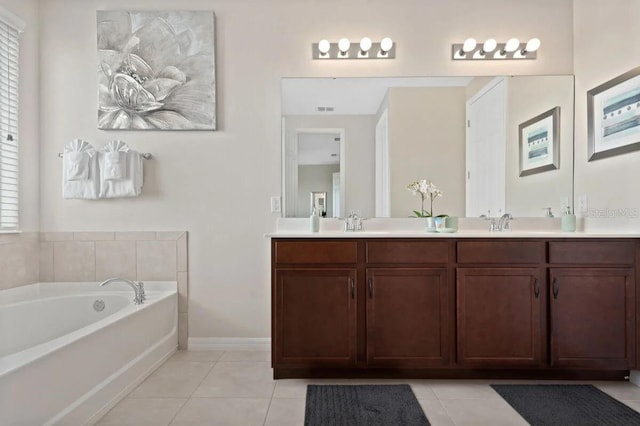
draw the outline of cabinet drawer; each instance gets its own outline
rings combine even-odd
[[[458,263],[487,264],[532,264],[545,262],[544,243],[540,241],[459,241],[457,247]]]
[[[366,263],[373,263],[415,264],[444,264],[449,262],[449,243],[445,241],[427,241],[405,240],[377,240],[375,241],[367,241],[366,246]]]
[[[553,241],[549,243],[549,261],[553,263],[586,264],[595,265],[628,264],[633,264],[635,260],[635,251],[633,241]]]
[[[357,262],[357,245],[356,241],[275,241],[273,244],[273,259],[276,264],[353,264]]]

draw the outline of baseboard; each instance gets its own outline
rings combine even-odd
[[[188,340],[188,350],[244,350],[267,351],[271,351],[271,338],[212,338],[208,337],[206,338],[190,337]]]

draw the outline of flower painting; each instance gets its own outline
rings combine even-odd
[[[205,11],[163,11],[159,12],[139,11],[97,11],[98,72],[98,129],[150,129],[177,130],[216,129],[214,27],[214,13]]]

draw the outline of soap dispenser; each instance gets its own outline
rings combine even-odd
[[[571,208],[567,205],[564,213],[561,218],[561,230],[564,232],[574,232],[576,229],[576,215],[571,213]]]
[[[320,218],[318,210],[316,207],[313,207],[311,212],[310,221],[310,231],[313,232],[319,232]]]

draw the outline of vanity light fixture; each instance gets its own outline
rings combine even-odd
[[[353,43],[348,38],[342,38],[336,43],[331,43],[327,40],[323,39],[317,43],[312,43],[312,59],[391,59],[395,58],[395,44],[391,38],[387,37],[383,38],[380,42],[374,42],[368,37],[363,37],[359,42]]]
[[[487,39],[484,43],[480,44],[476,43],[476,39],[468,38],[462,43],[457,43],[452,45],[452,60],[493,60],[516,59],[536,59],[538,50],[541,43],[538,38],[531,38],[527,43],[522,43],[516,38],[512,38],[503,43],[499,43],[493,38]]]

